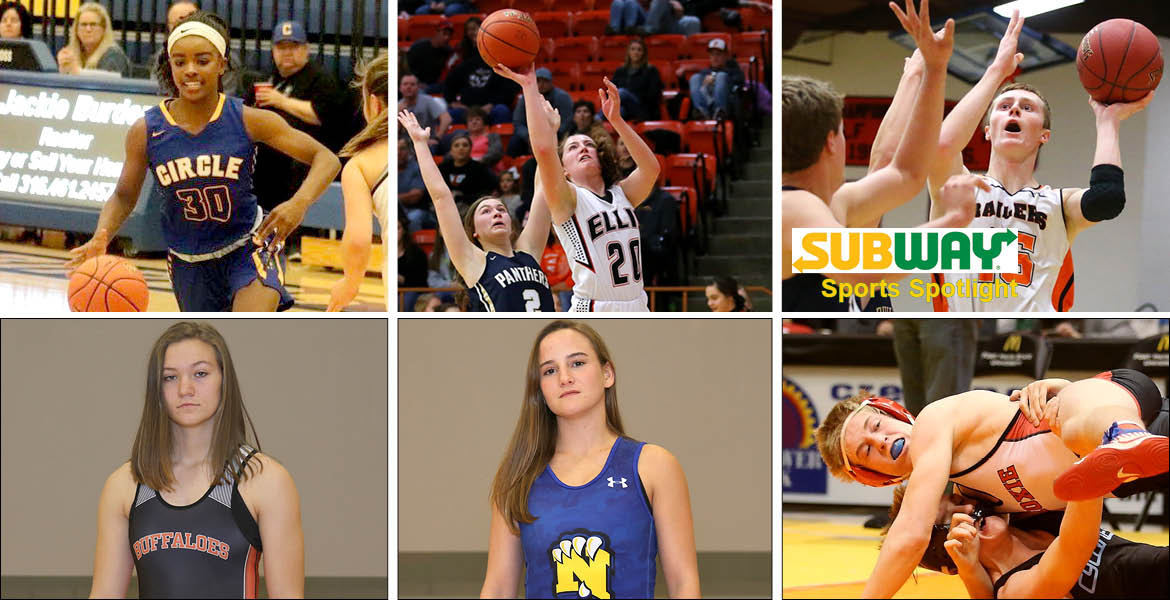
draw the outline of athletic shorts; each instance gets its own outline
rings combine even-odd
[[[1143,422],[1148,428],[1158,416],[1163,404],[1163,398],[1156,384],[1147,375],[1132,369],[1116,369],[1098,374],[1094,378],[1113,382],[1127,391],[1138,405]]]
[[[280,298],[277,311],[288,310],[293,304],[293,299],[283,285],[283,257],[271,255],[258,246],[248,243],[222,257],[198,262],[188,262],[168,252],[168,269],[180,311],[189,312],[231,312],[234,296],[238,291],[259,278],[265,286],[278,291]]]

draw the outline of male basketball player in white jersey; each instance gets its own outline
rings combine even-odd
[[[912,199],[925,183],[932,149],[914,141],[931,138],[941,123],[946,66],[953,46],[954,24],[950,19],[940,33],[930,31],[929,0],[922,0],[921,15],[915,9],[912,0],[907,0],[906,12],[893,8],[906,31],[912,35],[925,58],[926,76],[915,90],[916,100],[910,107],[913,113],[903,135],[899,134],[891,160],[859,181],[844,183],[845,147],[841,97],[824,82],[802,77],[783,77],[783,140],[782,243],[783,279],[782,310],[787,311],[840,311],[855,312],[863,309],[856,297],[845,303],[821,293],[825,276],[811,273],[795,274],[791,266],[792,229],[801,228],[871,227],[886,212]],[[923,227],[960,228],[970,222],[975,185],[987,185],[972,177],[958,177],[945,184],[940,196],[944,209]],[[874,283],[894,280],[900,276],[885,274],[842,273],[831,276],[834,281],[849,283]]]
[[[972,228],[1014,228],[1019,230],[1019,272],[1012,274],[935,274],[935,281],[956,283],[962,279],[993,284],[997,277],[1007,284],[1016,283],[1017,297],[996,297],[986,302],[977,298],[936,298],[935,311],[1066,311],[1072,308],[1074,291],[1071,245],[1078,233],[1099,222],[1117,217],[1126,204],[1119,143],[1120,122],[1144,108],[1153,100],[1153,92],[1138,102],[1105,105],[1089,100],[1096,119],[1097,139],[1089,188],[1055,188],[1040,185],[1034,176],[1039,150],[1052,139],[1050,106],[1036,88],[1020,82],[998,88],[1024,58],[1016,49],[1023,21],[1016,12],[1009,23],[996,56],[979,82],[967,93],[944,120],[928,183],[932,201],[930,216],[935,219],[945,207],[938,206],[939,186],[953,175],[968,173],[960,154],[982,119],[984,123],[984,136],[992,145],[989,171],[983,178],[991,188],[978,194]],[[921,61],[911,58],[902,80],[921,78]],[[899,86],[899,92],[911,93],[914,85]],[[907,113],[889,118],[913,120]],[[909,106],[903,103],[901,110],[908,113]]]
[[[612,148],[603,148],[587,134],[569,135],[558,149],[555,131],[541,118],[529,123],[530,140],[542,188],[548,203],[554,229],[570,261],[574,286],[570,312],[648,311],[647,298],[643,288],[639,229],[634,209],[649,196],[658,177],[660,166],[651,148],[620,115],[620,101],[617,87],[606,78],[605,89],[598,89],[603,113],[626,146],[637,167],[626,179],[621,179]],[[532,69],[517,73],[502,65],[496,65],[495,72],[521,84],[527,106],[534,106],[543,101]]]
[[[1063,509],[1067,502],[1121,493],[1121,486],[1146,485],[1144,491],[1165,485],[1152,477],[1166,472],[1170,439],[1145,430],[1162,408],[1162,395],[1150,378],[1133,370],[1118,369],[1076,382],[1049,380],[1037,381],[1010,397],[986,390],[974,390],[932,402],[914,418],[901,405],[884,398],[855,397],[835,405],[816,432],[819,451],[833,476],[877,487],[908,480],[903,509],[892,524],[862,597],[891,597],[910,576],[927,547],[939,499],[949,479],[964,496],[991,504],[996,513],[1034,513]],[[1046,398],[1054,391],[1055,402]]]

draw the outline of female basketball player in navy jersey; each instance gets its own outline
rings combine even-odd
[[[384,51],[368,64],[359,68],[355,84],[362,92],[362,111],[368,125],[341,149],[338,155],[351,157],[342,172],[341,182],[345,205],[345,226],[341,247],[345,276],[332,287],[328,311],[339,311],[356,297],[368,263],[371,248],[372,230],[372,213],[379,221],[383,239],[388,239],[388,80],[388,55]],[[389,252],[383,265],[383,279],[387,311],[391,305],[389,279]]]
[[[241,390],[225,340],[214,328],[205,324],[181,322],[169,327],[155,343],[148,361],[145,403],[130,459],[109,476],[101,493],[91,597],[124,597],[133,569],[138,571],[139,597],[257,597],[258,565],[262,550],[269,597],[303,597],[303,542],[298,493],[289,472],[269,456],[258,452],[259,442],[241,397]]]
[[[244,107],[241,100],[222,94],[221,78],[227,69],[228,32],[221,18],[209,13],[196,12],[171,32],[154,74],[169,97],[132,125],[126,139],[126,159],[115,192],[103,208],[92,240],[75,250],[67,268],[73,268],[88,258],[105,253],[111,232],[116,233],[135,206],[147,168],[154,176],[163,197],[163,228],[169,249],[168,265],[179,308],[185,311],[269,311],[290,308],[293,299],[283,287],[279,251],[286,236],[300,224],[308,207],[320,196],[341,167],[337,158],[329,150],[270,111]],[[311,166],[305,181],[295,195],[263,218],[251,188],[256,142],[263,143]]]
[[[680,463],[666,449],[625,437],[617,402],[615,366],[602,338],[586,324],[555,320],[539,332],[528,362],[525,394],[517,427],[494,480],[491,493],[492,514],[488,564],[481,597],[512,597],[518,585],[522,566],[526,569],[525,588],[527,598],[653,598],[655,583],[655,557],[660,555],[671,598],[699,598],[700,590],[688,487]]]
[[[467,286],[470,299],[468,309],[475,312],[554,312],[554,303],[548,282],[539,264],[548,237],[549,219],[547,204],[540,193],[534,196],[528,224],[517,238],[512,216],[501,199],[490,196],[480,197],[467,209],[461,225],[459,211],[449,188],[433,159],[428,144],[430,128],[422,129],[413,113],[403,110],[397,117],[412,139],[426,188],[434,203],[440,231],[454,267]],[[558,113],[545,102],[542,112],[534,118],[546,123],[551,119],[559,123]]]
[[[571,263],[574,286],[571,311],[648,311],[647,299],[643,288],[639,231],[634,209],[649,196],[658,177],[660,166],[652,150],[621,116],[618,88],[606,78],[605,88],[598,91],[603,112],[627,148],[637,167],[630,175],[622,180],[612,149],[599,149],[597,142],[584,133],[567,136],[558,149],[555,129],[547,126],[547,122],[529,117],[530,141],[555,230]],[[517,73],[502,65],[496,65],[496,72],[522,85],[526,108],[542,102],[533,69]]]

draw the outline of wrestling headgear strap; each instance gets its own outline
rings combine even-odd
[[[841,450],[845,471],[857,482],[873,487],[882,487],[895,484],[905,479],[907,476],[895,476],[878,472],[859,465],[851,465],[846,452],[845,441],[845,432],[850,420],[866,406],[870,406],[897,420],[913,425],[914,421],[913,417],[905,407],[887,398],[879,397],[872,397],[865,400],[852,412],[847,416],[841,428]]]

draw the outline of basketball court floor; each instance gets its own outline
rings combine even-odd
[[[0,310],[19,312],[37,310],[69,310],[67,301],[68,277],[64,265],[69,256],[67,251],[47,248],[31,243],[0,242]],[[286,271],[285,286],[295,299],[295,304],[291,311],[320,312],[326,310],[332,286],[341,278],[341,272],[303,266],[298,262],[290,262]],[[144,259],[129,259],[144,275],[150,290],[149,312],[178,311],[164,258]],[[346,311],[385,311],[383,286],[380,278],[366,276],[354,303],[347,307]]]
[[[782,523],[783,536],[783,598],[859,598],[878,556],[879,529],[866,529],[863,524],[870,514],[847,514],[827,512],[802,512],[785,510]],[[967,598],[968,594],[958,578],[920,568],[893,598]],[[1155,525],[1146,524],[1140,533],[1124,529],[1116,531],[1128,540],[1163,546],[1170,544],[1170,533]]]

